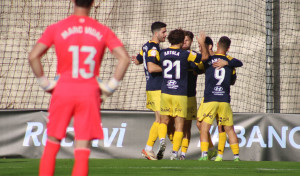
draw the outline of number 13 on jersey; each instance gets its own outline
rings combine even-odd
[[[86,79],[92,78],[94,75],[95,63],[94,58],[97,52],[97,51],[94,47],[90,46],[83,46],[71,45],[68,50],[70,52],[72,52],[72,77],[74,78],[78,78],[80,73],[80,76]],[[79,68],[79,60],[80,52],[84,52],[89,54],[88,55],[85,59],[84,57],[84,64],[88,65],[90,71],[88,72],[83,68]]]

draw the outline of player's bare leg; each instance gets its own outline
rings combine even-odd
[[[183,131],[185,119],[181,117],[177,117],[179,116],[175,117],[174,122],[175,120],[175,130],[173,142],[173,148],[171,158],[171,160],[176,160],[180,159],[178,157],[178,152],[180,148],[182,142],[183,136]]]
[[[240,161],[239,156],[239,144],[237,136],[234,130],[234,127],[232,126],[224,126],[225,132],[227,133],[229,141],[230,146],[232,150],[234,157],[234,161]]]
[[[57,139],[57,138],[50,136],[48,136],[48,137],[44,151],[40,161],[39,174],[40,176],[45,175],[54,175],[56,159],[56,156],[60,148],[60,140]]]
[[[167,128],[167,134],[169,138],[171,143],[173,144],[173,139],[175,131],[175,123],[174,118],[170,118]]]
[[[209,160],[217,155],[217,150],[215,149],[213,144],[212,141],[210,133],[208,133],[208,143],[209,143],[207,155]],[[201,122],[199,121],[198,120],[196,124],[200,133],[201,136],[201,126],[202,120]],[[201,159],[200,157],[199,160]]]
[[[157,153],[157,158],[158,160],[162,159],[165,151],[166,145],[165,139],[167,134],[167,128],[170,118],[168,115],[161,115],[160,118],[160,122],[158,130],[158,135],[160,142],[159,149]]]
[[[160,122],[160,115],[159,111],[155,111],[155,120],[152,125],[150,129],[148,138],[147,143],[145,147],[142,151],[142,154],[146,159],[151,160],[157,160],[156,157],[156,156],[153,151],[153,146],[156,141],[158,137],[158,130]]]
[[[72,176],[87,176],[88,174],[88,167],[90,151],[90,146],[91,142],[87,140],[76,140],[75,142],[74,157],[75,159],[72,174]]]

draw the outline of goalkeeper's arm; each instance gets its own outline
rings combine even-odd
[[[33,48],[30,53],[28,57],[29,63],[34,73],[37,78],[39,84],[43,89],[44,91],[49,92],[55,87],[56,83],[56,81],[49,81],[44,75],[43,68],[41,63],[41,59],[42,57],[47,51],[49,47],[41,43],[37,43]]]
[[[102,92],[105,96],[109,96],[116,90],[124,76],[130,63],[130,58],[127,52],[123,46],[121,46],[113,49],[112,52],[113,56],[117,58],[118,60],[118,62],[115,68],[115,71],[113,77],[106,83],[105,83],[101,80],[97,80],[99,81],[99,85]]]

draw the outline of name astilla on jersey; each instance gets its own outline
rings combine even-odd
[[[176,51],[171,51],[173,50],[169,51],[165,51],[164,53],[164,56],[169,55],[174,55],[179,56],[180,52]]]

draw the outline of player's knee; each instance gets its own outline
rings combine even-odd
[[[48,139],[49,140],[56,143],[60,143],[61,141],[61,140],[57,138],[52,136],[49,136],[47,137]]]

